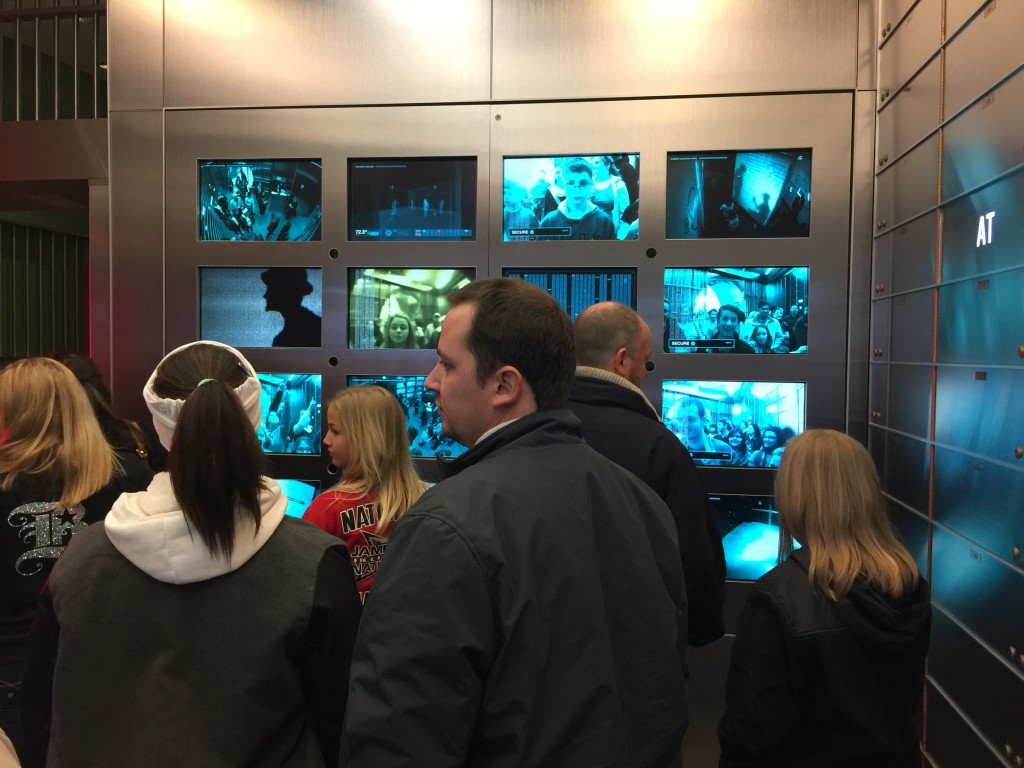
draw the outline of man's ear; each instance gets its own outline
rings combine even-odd
[[[627,362],[629,355],[627,348],[623,347],[618,349],[612,358],[612,372],[624,378],[628,369]]]
[[[513,405],[520,401],[527,387],[525,380],[520,372],[514,366],[506,365],[498,369],[493,376],[496,383],[495,396],[495,405],[501,407]]]

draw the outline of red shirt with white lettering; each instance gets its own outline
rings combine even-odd
[[[327,490],[315,499],[304,512],[303,519],[344,541],[350,553],[357,587],[363,602],[372,584],[380,561],[383,555],[393,523],[383,532],[376,531],[380,510],[376,493],[356,495],[336,490]]]

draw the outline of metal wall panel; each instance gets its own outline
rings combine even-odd
[[[936,389],[935,440],[954,447],[1005,462],[1015,462],[1014,449],[1024,444],[1024,408],[1020,407],[1024,384],[1024,370],[1011,370],[996,368],[989,370],[942,366],[937,369]],[[984,429],[964,427],[984,424]],[[999,418],[992,418],[992,414],[999,414]]]
[[[962,715],[942,693],[931,682],[925,687],[928,706],[925,727],[925,751],[930,764],[938,768],[1006,768],[1006,764],[964,719]]]
[[[939,140],[937,132],[908,153],[889,165],[876,177],[876,229],[880,231],[899,224],[916,215],[936,205],[938,192],[938,157]]]
[[[900,504],[889,502],[889,516],[901,542],[907,549],[913,557],[920,573],[927,576],[929,566],[928,559],[930,535],[930,530],[928,518],[919,513],[912,511]]]
[[[409,0],[383,3],[372,0],[352,0],[342,3],[331,0],[226,0],[201,6],[191,0],[167,0],[165,13],[166,31],[166,106],[170,108],[210,107],[428,103],[480,101],[490,98],[491,4],[486,0]]]
[[[929,468],[928,445],[916,439],[872,427],[869,431],[871,438],[871,451],[879,470],[882,490],[899,502],[922,514],[927,514],[928,506],[928,474]]]
[[[1024,3],[990,0],[985,7],[960,34],[951,41],[946,50],[944,109],[946,118],[952,116],[1002,79],[1013,72],[1024,63],[1024,49],[1020,46],[1021,30],[1024,26]]]
[[[111,320],[113,330],[110,354],[112,373],[109,384],[118,412],[128,418],[150,418],[140,394],[146,381],[164,353],[164,284],[161,278],[164,264],[163,115],[160,111],[112,112],[110,118],[110,143],[119,150],[111,156],[110,180]]]
[[[941,39],[941,0],[919,0],[899,26],[889,33],[879,51],[879,76],[878,85],[880,104],[893,95],[925,65],[940,47]]]
[[[145,110],[158,109],[164,106],[164,0],[107,0],[108,12],[108,53],[109,91],[108,110]],[[263,69],[263,62],[273,57],[274,47],[253,48],[247,39],[239,36],[234,39],[230,47],[234,52],[233,65],[239,69]],[[227,76],[211,63],[205,79],[217,81]],[[192,2],[193,12],[198,16],[201,6]],[[233,24],[229,24],[226,34],[238,28]],[[212,50],[202,56],[213,55]],[[277,29],[274,24],[265,25]]]
[[[936,521],[958,532],[973,542],[1019,567],[1024,568],[1019,552],[1024,550],[1024,517],[1021,513],[1021,501],[1024,497],[1024,468],[1015,469],[941,447],[935,449],[935,492],[934,517]],[[975,431],[968,428],[969,419],[960,421],[961,432]],[[1018,556],[1014,558],[1014,548],[1018,549]],[[986,424],[992,423],[993,419],[987,417]]]
[[[931,392],[932,365],[908,365],[892,364],[890,367],[887,424],[890,428],[926,439],[930,437],[931,413]]]
[[[1024,251],[1020,248],[1024,238],[1024,219],[1021,215],[1021,202],[1024,198],[1024,173],[1017,173],[951,203],[943,209],[942,226],[943,280],[953,280],[1024,264]]]
[[[106,179],[108,174],[107,119],[91,120],[0,121],[0,150],[2,154],[0,165],[0,181],[91,179]]]
[[[1011,646],[1024,649],[1024,622],[1008,621],[1006,617],[1020,617],[1024,608],[1024,573],[997,560],[979,547],[936,525],[932,538],[932,561],[931,582],[933,599],[939,603],[990,648],[1000,655]]]
[[[1007,745],[1013,754],[1024,753],[1024,731],[1020,723],[1020,713],[1024,703],[1024,673],[1020,664],[1006,647],[1001,658],[995,657],[966,632],[943,609],[937,608],[933,613],[932,642],[928,662],[928,674],[957,704],[974,725],[994,744]]]
[[[960,114],[944,128],[943,135],[943,161],[942,198],[946,199],[974,188],[1020,165],[1024,160],[1024,144],[1021,127],[1024,123],[1024,70]]]
[[[935,284],[935,266],[937,219],[935,215],[925,215],[914,219],[901,226],[887,232],[874,240],[874,255],[873,296],[880,297],[929,286]]]
[[[934,291],[927,290],[894,296],[891,302],[891,348],[889,354],[891,361],[925,363],[932,362],[932,350],[931,346]]]
[[[871,363],[883,363],[889,360],[891,344],[891,327],[892,305],[891,298],[873,302],[871,320]]]
[[[1024,268],[997,273],[984,278],[951,283],[940,287],[937,347],[937,362],[979,365],[1000,365],[1023,366],[1024,362],[1017,349],[1024,341],[1024,327],[1017,319],[1010,323],[1009,318],[1020,318],[1021,298],[1024,294]]]
[[[879,167],[897,159],[899,155],[934,131],[940,122],[939,93],[940,60],[936,57],[894,97],[887,100],[878,114],[878,133],[877,150]]]
[[[907,12],[917,0],[878,0],[879,8],[879,34],[877,43],[881,43],[899,24]]]
[[[715,3],[669,2],[662,0],[616,0],[598,5],[586,0],[494,0],[493,99],[498,100],[630,97],[689,94],[777,92],[855,88],[857,80],[858,0],[721,0]]]
[[[109,184],[104,179],[89,183],[88,267],[89,295],[88,299],[89,325],[89,354],[103,375],[104,381],[110,381],[112,373],[111,366],[111,329],[110,212]]]

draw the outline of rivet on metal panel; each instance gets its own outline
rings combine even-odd
[[[1009,648],[1009,654],[1011,658],[1015,657],[1017,654],[1016,647],[1011,645]]]
[[[1013,747],[1008,743],[1004,743],[1004,751],[1007,757],[1011,757],[1013,753]]]
[[[1018,445],[1015,449],[1014,454],[1018,460],[1024,457],[1024,448]]]
[[[500,113],[495,115],[495,119],[496,121],[500,121],[502,119],[502,115]]]
[[[1019,357],[1024,358],[1024,345],[1019,345],[1018,348],[1018,353]]]
[[[1021,555],[1021,549],[1017,546],[1013,546],[1011,550],[1011,554],[1014,560],[1019,560]]]
[[[884,351],[880,348],[875,348],[873,351],[873,356],[878,357],[882,356],[883,352]]]

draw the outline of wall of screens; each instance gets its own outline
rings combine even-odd
[[[848,93],[638,101],[625,111],[616,102],[314,109],[168,112],[166,143],[166,333],[167,347],[204,337],[240,346],[261,373],[264,413],[260,437],[274,476],[295,482],[295,504],[339,479],[321,443],[327,400],[343,386],[378,385],[390,390],[404,407],[412,453],[425,477],[433,478],[434,459],[455,457],[465,449],[443,436],[431,393],[424,388],[451,292],[477,278],[505,274],[548,290],[572,317],[594,302],[613,299],[634,307],[653,329],[655,341],[645,392],[696,459],[710,491],[736,499],[768,498],[778,455],[789,437],[811,426],[843,428],[845,308],[848,291],[851,97]],[[828,315],[809,323],[811,300]],[[817,119],[793,123],[791,115],[810,111]]]

